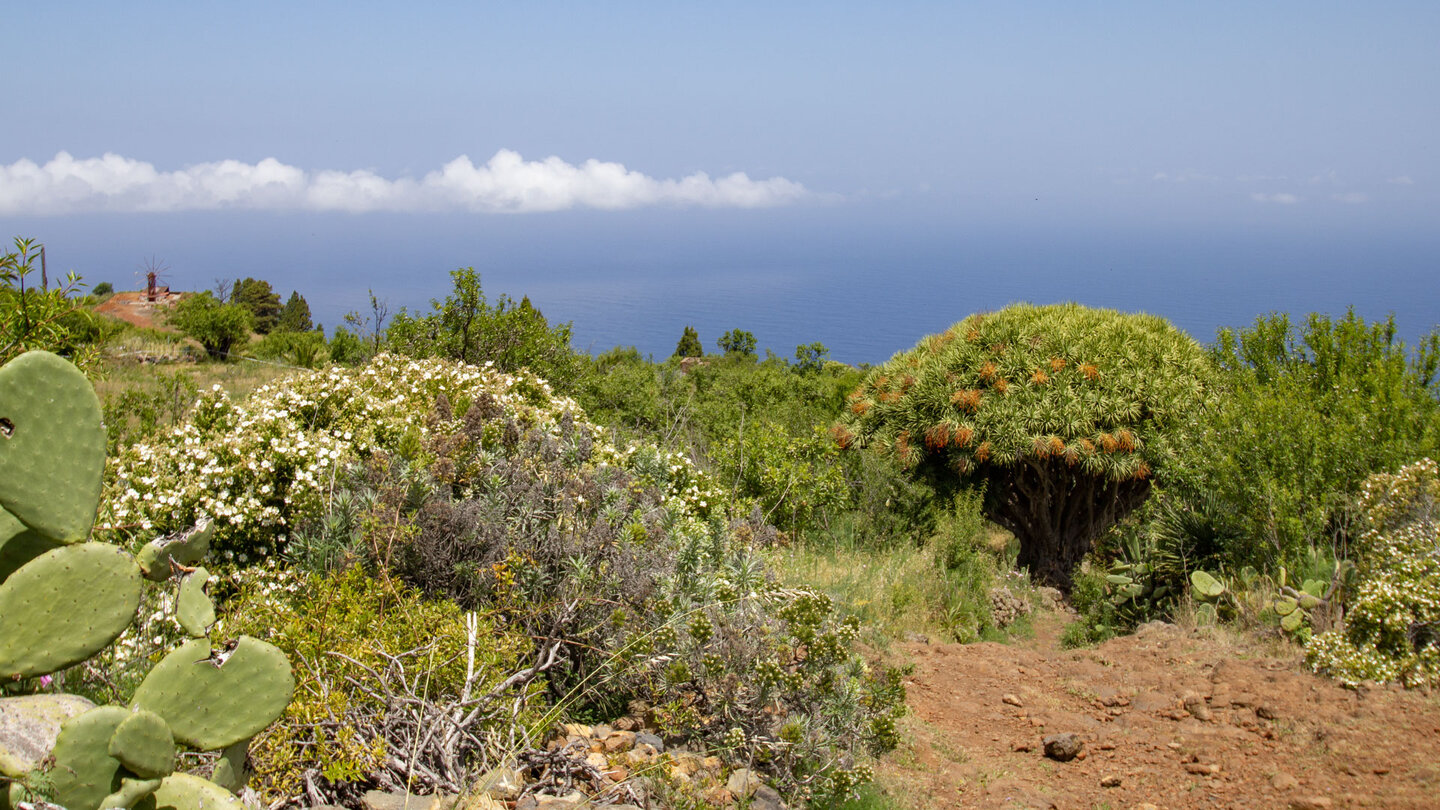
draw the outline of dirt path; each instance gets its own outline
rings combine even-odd
[[[1096,808],[1440,808],[1440,699],[1391,689],[1346,690],[1302,670],[1298,658],[1276,659],[1257,646],[1205,631],[1188,632],[1169,625],[1152,625],[1089,650],[1061,650],[1056,640],[1063,616],[1039,614],[1035,638],[1008,644],[939,645],[910,643],[900,649],[916,665],[909,686],[908,747],[892,755],[884,785],[910,807]],[[1084,754],[1067,763],[1045,757],[1044,736],[1073,731],[1085,741]]]

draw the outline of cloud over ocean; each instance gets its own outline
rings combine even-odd
[[[26,158],[0,167],[0,214],[60,215],[96,212],[166,212],[223,209],[366,212],[461,211],[480,213],[546,212],[580,208],[615,210],[657,207],[759,208],[790,204],[814,196],[803,185],[779,176],[756,181],[742,171],[715,178],[702,171],[679,178],[656,179],[618,163],[590,159],[576,165],[554,156],[528,161],[515,151],[502,149],[480,166],[464,154],[419,178],[386,178],[372,171],[306,170],[269,157],[253,164],[231,159],[198,164],[163,172],[150,163],[109,153],[97,158],[78,159],[63,151],[42,166]]]

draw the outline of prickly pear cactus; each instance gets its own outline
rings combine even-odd
[[[136,810],[246,810],[246,806],[227,790],[202,778],[182,773],[177,773],[165,778],[155,792],[135,806]]]
[[[151,712],[140,710],[132,713],[117,727],[109,742],[108,752],[132,772],[143,779],[159,779],[173,772],[176,748],[170,728],[161,717]]]
[[[252,737],[281,714],[289,702],[295,684],[290,665],[283,652],[268,643],[243,635],[231,650],[216,649],[208,638],[193,639],[167,655],[147,676],[134,694],[132,704],[166,718],[178,742],[208,750],[219,749]]]
[[[46,536],[62,542],[80,542],[86,539],[93,522],[101,491],[106,439],[99,403],[87,378],[70,363],[49,352],[31,351],[16,358],[0,369],[0,506],[24,524]]]
[[[0,583],[21,566],[38,556],[60,545],[57,541],[51,539],[25,525],[12,515],[0,508]]]
[[[250,740],[246,739],[225,748],[216,762],[210,780],[233,793],[239,793],[254,775],[249,766],[248,756]]]
[[[0,678],[10,679],[40,676],[83,661],[109,645],[133,621],[141,594],[141,574],[132,557],[114,546],[98,543],[86,543],[53,549],[26,564],[0,584]]]
[[[228,790],[243,787],[247,740],[282,713],[295,686],[287,658],[272,645],[244,636],[237,645],[217,647],[205,636],[215,621],[213,606],[203,588],[209,573],[195,566],[208,552],[211,528],[205,523],[188,532],[147,544],[138,560],[115,546],[87,541],[99,498],[105,442],[98,401],[85,378],[66,361],[44,352],[28,352],[0,369],[0,678],[11,680],[46,674],[80,662],[106,647],[134,620],[145,578],[158,583],[181,577],[177,616],[194,639],[164,658],[139,687],[132,707],[100,706],[68,719],[59,729],[46,776],[55,800],[69,810],[243,808]],[[220,770],[225,787],[173,770],[177,741],[203,749],[225,749]],[[21,783],[0,779],[0,810],[26,792]]]
[[[136,774],[128,773],[121,762],[109,753],[110,742],[115,732],[131,714],[126,708],[115,706],[101,706],[70,719],[62,727],[52,752],[54,765],[50,772],[53,793],[57,803],[71,810],[98,808],[102,800],[119,789],[123,778],[135,778]]]
[[[208,553],[215,525],[206,518],[200,521],[194,528],[166,537],[157,539],[146,544],[137,555],[137,560],[147,579],[157,583],[167,581],[174,573],[176,568],[183,568],[194,565],[203,559]]]
[[[204,567],[197,567],[194,571],[184,575],[179,590],[176,603],[176,617],[187,634],[193,638],[205,637],[216,621],[216,617],[213,605],[205,590],[210,574]]]

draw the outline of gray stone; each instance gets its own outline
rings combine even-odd
[[[1068,732],[1046,736],[1043,741],[1045,756],[1058,761],[1065,762],[1072,760],[1083,750],[1084,744],[1078,734]]]
[[[14,778],[23,776],[36,768],[49,755],[62,724],[68,719],[83,713],[94,707],[93,703],[79,696],[64,694],[39,694],[0,699],[0,774]]]
[[[764,784],[759,775],[746,768],[739,768],[732,772],[727,781],[725,787],[736,797],[741,799],[751,797]]]
[[[368,810],[445,810],[453,805],[455,798],[443,794],[427,795],[408,794],[404,792],[388,792],[373,790],[366,792],[361,799],[361,805]]]
[[[786,810],[786,806],[780,795],[774,788],[762,784],[755,791],[751,798],[750,810]]]
[[[575,791],[566,796],[560,797],[544,794],[533,794],[523,797],[516,805],[516,810],[581,810],[591,805],[588,800],[581,792]]]
[[[636,746],[643,744],[651,745],[657,753],[665,751],[665,745],[663,740],[657,735],[647,732],[643,732],[636,735],[634,742]]]

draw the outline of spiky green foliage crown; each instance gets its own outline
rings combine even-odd
[[[1169,434],[1201,403],[1210,366],[1200,345],[1162,318],[1068,304],[1045,306],[1017,304],[997,312],[973,315],[874,369],[849,399],[847,412],[834,430],[841,446],[865,447],[894,457],[907,469],[925,465],[966,475],[982,465],[1008,466],[1030,460],[1047,463],[1060,459],[1087,474],[1118,480],[1148,477],[1168,454]]]

